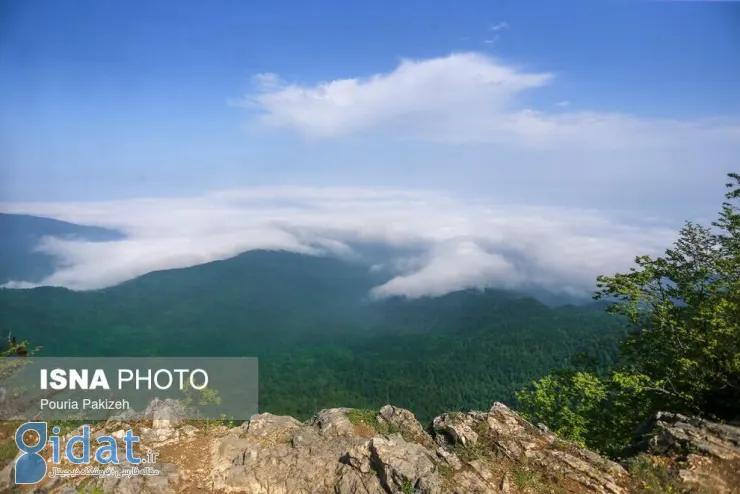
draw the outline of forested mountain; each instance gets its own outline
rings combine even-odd
[[[79,239],[89,241],[108,241],[123,238],[121,233],[109,229],[81,225],[45,218],[25,215],[0,213],[0,285],[12,281],[18,281],[37,282],[52,274],[55,269],[54,258],[36,249],[42,240],[46,236],[64,239]]]
[[[155,272],[111,288],[85,292],[48,287],[26,290],[0,289],[0,325],[43,347],[39,355],[92,356],[259,356],[261,410],[304,417],[327,406],[377,406],[390,400],[427,418],[446,409],[484,406],[492,400],[511,401],[515,390],[560,365],[579,350],[594,350],[601,361],[610,362],[623,331],[620,321],[587,307],[551,308],[535,300],[513,293],[493,290],[456,292],[438,298],[370,300],[368,290],[386,279],[368,270],[367,266],[334,259],[277,252],[253,251],[236,257],[189,268]]]

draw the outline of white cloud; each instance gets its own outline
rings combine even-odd
[[[155,270],[190,266],[229,257],[252,249],[279,249],[315,255],[331,253],[345,257],[355,255],[352,246],[363,242],[400,248],[397,256],[389,261],[393,279],[372,291],[375,296],[400,295],[412,296],[437,295],[462,288],[491,286],[513,288],[534,285],[557,291],[590,291],[597,275],[626,269],[636,254],[654,254],[672,243],[674,230],[661,226],[629,226],[600,213],[586,210],[494,205],[464,201],[434,192],[397,190],[282,187],[224,191],[198,197],[174,199],[147,199],[85,203],[27,204],[5,204],[2,211],[39,215],[78,223],[119,228],[130,236],[126,240],[100,243],[46,239],[41,248],[59,259],[61,268],[40,285],[65,286],[74,289],[91,289],[110,286]]]
[[[427,255],[424,263],[416,270],[398,275],[385,284],[373,289],[373,295],[380,297],[398,295],[407,296],[412,298],[424,296],[438,296],[450,292],[470,288],[493,286],[504,288],[515,288],[521,286],[526,281],[520,272],[502,254],[486,251],[473,240],[453,240],[433,246]]]
[[[464,115],[480,106],[499,114],[506,109],[512,97],[524,90],[542,86],[553,77],[549,73],[525,73],[475,53],[460,53],[441,58],[420,61],[404,60],[392,73],[375,75],[365,79],[341,79],[308,87],[291,84],[275,85],[276,76],[259,75],[255,80],[258,92],[237,104],[258,108],[264,111],[262,122],[271,126],[286,127],[312,137],[332,137],[375,128],[390,123],[414,125],[431,116],[444,117],[452,110],[456,114]]]
[[[59,259],[61,268],[41,284],[86,289],[109,286],[155,270],[184,267],[233,256],[251,249],[282,249],[310,254],[356,255],[351,246],[364,242],[399,248],[399,254],[374,270],[385,269],[395,277],[373,291],[373,295],[437,295],[461,288],[491,286],[514,288],[530,285],[573,293],[591,290],[596,275],[624,270],[638,253],[654,254],[671,244],[675,232],[652,221],[649,226],[632,226],[603,212],[576,208],[584,204],[639,211],[638,217],[666,213],[694,216],[722,186],[712,187],[735,163],[740,151],[740,127],[736,120],[645,118],[622,112],[574,111],[563,101],[554,113],[524,105],[524,97],[554,82],[554,73],[525,70],[477,53],[460,53],[428,60],[405,60],[393,71],[364,78],[339,79],[307,87],[284,82],[276,73],[255,76],[256,92],[238,103],[260,111],[261,124],[336,143],[353,134],[382,137],[364,148],[353,144],[348,158],[329,158],[318,167],[309,154],[297,164],[322,180],[376,170],[413,189],[277,187],[228,190],[191,198],[48,204],[7,204],[0,209],[122,229],[130,238],[119,242],[91,243],[46,239],[41,248]],[[432,176],[442,177],[432,182],[454,190],[485,189],[486,195],[524,204],[570,204],[573,208],[531,207],[458,200],[439,193],[416,190],[424,180]],[[435,145],[403,148],[409,142],[391,143],[390,139],[432,141]]]
[[[361,133],[380,133],[388,137],[448,143],[488,143],[525,148],[571,150],[581,147],[585,149],[621,149],[636,150],[696,145],[705,146],[740,142],[740,125],[737,121],[701,120],[684,120],[668,118],[644,118],[625,113],[590,111],[548,113],[522,104],[523,96],[551,84],[555,79],[554,73],[527,71],[481,53],[455,53],[448,56],[424,60],[404,60],[393,71],[364,78],[338,79],[310,86],[281,82],[276,75],[260,75],[255,78],[256,91],[238,103],[261,111],[260,122],[268,127],[288,129],[311,138],[338,138]]]
[[[556,103],[557,106],[562,107],[569,107],[571,104],[571,102],[567,100],[563,100]]]
[[[494,31],[498,31],[509,28],[509,25],[505,22],[501,22],[499,23],[494,25],[490,27],[490,30]]]

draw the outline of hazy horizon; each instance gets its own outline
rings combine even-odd
[[[259,6],[231,0],[208,5],[192,1],[104,3],[82,0],[62,7],[32,0],[5,5],[0,38],[0,179],[0,210],[118,229],[128,238],[107,243],[46,239],[38,248],[57,259],[60,268],[42,283],[81,289],[109,286],[154,270],[190,266],[260,248],[279,248],[296,252],[352,254],[352,244],[365,242],[389,246],[397,276],[377,290],[380,294],[418,296],[489,285],[513,289],[526,284],[573,293],[591,289],[596,276],[627,269],[636,255],[659,253],[671,244],[684,219],[708,223],[721,205],[726,173],[734,171],[740,151],[740,59],[740,4],[705,2],[491,2],[403,4],[388,2],[358,5],[287,2]]]

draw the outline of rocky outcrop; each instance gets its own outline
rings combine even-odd
[[[462,494],[536,491],[552,487],[563,491],[620,494],[628,492],[630,477],[623,468],[592,453],[559,440],[550,432],[533,426],[502,404],[497,403],[487,412],[452,413],[436,418],[428,433],[409,411],[391,406],[372,412],[341,408],[323,410],[310,421],[302,423],[290,417],[260,414],[238,427],[197,427],[182,421],[174,403],[158,402],[147,410],[145,427],[139,427],[135,421],[145,416],[121,416],[110,420],[94,434],[121,434],[129,426],[137,429],[145,446],[160,454],[155,463],[145,465],[156,475],[69,479],[66,483],[54,480],[42,486],[48,490],[71,493],[79,491],[117,493],[235,492],[259,494],[310,494],[333,493],[373,494],[399,493]]]
[[[514,476],[515,483],[521,488],[531,483],[531,487],[556,486],[574,492],[590,492],[620,494],[627,491],[625,486],[629,483],[629,475],[622,467],[591,452],[561,440],[545,428],[534,427],[504,405],[496,402],[488,413],[475,412],[447,414],[436,418],[433,423],[436,442],[442,450],[455,452],[456,459],[449,463],[453,469],[461,464],[469,466],[483,480],[490,492],[490,486],[500,486],[511,482],[510,477]],[[507,466],[503,472],[490,469],[491,463]],[[485,486],[477,482],[477,489]]]
[[[662,455],[677,455],[694,452],[707,456],[729,461],[740,460],[740,427],[711,422],[695,417],[687,417],[679,414],[660,412],[637,432],[636,440],[632,449],[646,451],[653,454]]]
[[[641,453],[650,458],[662,458],[666,460],[663,468],[673,472],[684,488],[698,492],[724,494],[740,493],[740,427],[726,424],[720,424],[694,417],[687,417],[679,414],[660,412],[637,432],[634,444],[625,454],[631,456]]]
[[[665,492],[667,484],[653,483],[653,479],[631,473],[621,465],[556,437],[544,427],[530,424],[504,405],[496,402],[488,412],[448,413],[436,418],[427,432],[409,411],[388,405],[374,412],[342,408],[323,410],[304,424],[291,417],[260,413],[236,428],[183,421],[175,403],[159,402],[147,409],[144,426],[131,420],[141,416],[122,416],[108,421],[96,434],[120,434],[131,426],[140,433],[145,447],[159,453],[155,462],[141,466],[157,474],[52,480],[41,486],[46,492],[147,493],[183,493],[208,492],[270,494],[378,494],[399,493],[452,494],[550,492],[617,494],[636,492]],[[707,492],[738,492],[740,481],[728,468],[735,468],[740,452],[738,448],[739,428],[662,413],[641,433],[638,443],[640,459],[664,458],[665,472],[675,474],[675,493],[692,486]]]

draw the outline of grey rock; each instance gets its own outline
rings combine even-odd
[[[623,454],[630,456],[640,453],[667,457],[675,461],[680,480],[694,491],[721,494],[732,494],[740,492],[740,426],[713,422],[697,417],[689,417],[675,413],[659,412],[638,430],[634,442]]]
[[[403,432],[411,438],[418,440],[425,440],[428,436],[421,425],[416,419],[414,415],[410,411],[390,405],[386,405],[380,409],[378,416],[378,421],[394,426],[399,431]]]
[[[513,489],[510,477],[500,473],[501,462],[533,461],[545,471],[554,471],[592,492],[611,494],[625,494],[623,471],[618,465],[610,471],[604,467],[609,464],[599,456],[576,447],[567,453],[553,447],[554,436],[551,432],[534,427],[504,405],[496,404],[491,411],[447,414],[435,419],[437,448],[432,441],[417,443],[406,438],[428,436],[410,412],[393,407],[383,407],[377,417],[380,423],[394,424],[399,433],[368,438],[360,437],[346,414],[351,410],[344,408],[324,410],[308,423],[302,424],[290,418],[264,414],[254,416],[249,422],[215,442],[212,451],[213,488],[231,492],[259,493],[268,491],[278,493],[359,493],[368,494],[411,491],[429,494],[506,492]],[[463,460],[452,450],[459,448],[475,448],[480,456]],[[501,451],[508,452],[512,459],[498,457]]]
[[[451,452],[446,449],[442,447],[438,447],[436,451],[437,455],[449,465],[454,470],[459,470],[463,468],[463,465],[461,461],[455,453]]]
[[[442,440],[440,445],[447,443],[454,444],[459,443],[465,446],[474,445],[478,439],[478,435],[473,429],[474,421],[472,415],[457,412],[453,412],[437,417],[433,420],[434,431],[441,435],[437,437]]]
[[[177,405],[161,401],[138,416],[158,417],[157,427],[137,429],[147,447],[166,438],[168,456],[153,466],[161,470],[161,475],[124,478],[107,477],[93,480],[93,485],[110,494],[146,493],[159,494],[193,491],[262,494],[394,494],[410,492],[418,494],[463,494],[520,492],[516,471],[531,470],[542,492],[589,492],[599,494],[626,494],[634,491],[636,482],[623,467],[577,445],[559,439],[546,427],[532,424],[499,402],[486,412],[447,413],[433,420],[434,433],[426,433],[410,411],[387,405],[376,414],[377,422],[359,425],[350,420],[348,407],[320,411],[313,420],[303,423],[293,418],[266,413],[252,416],[245,424],[231,429],[211,427],[198,431],[191,426],[171,427],[172,421],[181,419]],[[691,451],[685,463],[691,466],[680,471],[679,478],[708,492],[731,493],[740,483],[740,478],[733,477],[732,469],[740,465],[739,428],[671,414],[659,414],[640,438],[644,452],[655,455]],[[104,427],[116,437],[133,423],[129,419],[109,421]],[[9,480],[13,470],[6,467],[0,474],[0,483]],[[716,461],[730,462],[725,470],[716,468]]]
[[[163,400],[155,399],[149,405],[143,414],[144,418],[153,420],[152,429],[168,429],[180,424],[187,418],[187,412],[183,404],[177,400],[171,399],[167,399]]]
[[[279,416],[266,413],[252,416],[249,421],[245,422],[241,427],[247,437],[264,441],[272,441],[283,442],[292,437],[294,431],[301,427],[301,423],[293,417],[285,416]]]
[[[382,483],[386,484],[389,488],[401,489],[408,484],[415,486],[422,479],[433,475],[436,469],[436,457],[420,444],[408,443],[399,435],[389,438],[373,438],[369,443],[370,462],[376,466],[376,470]]]
[[[653,454],[678,454],[696,452],[724,460],[740,460],[740,427],[712,422],[696,417],[689,417],[678,414],[665,412],[659,412],[637,432],[636,440],[631,449],[633,451],[647,451]]]
[[[323,437],[329,438],[334,437],[350,437],[354,435],[355,431],[355,427],[350,421],[347,414],[352,409],[346,408],[335,408],[320,411],[312,423],[317,427],[317,432]]]

